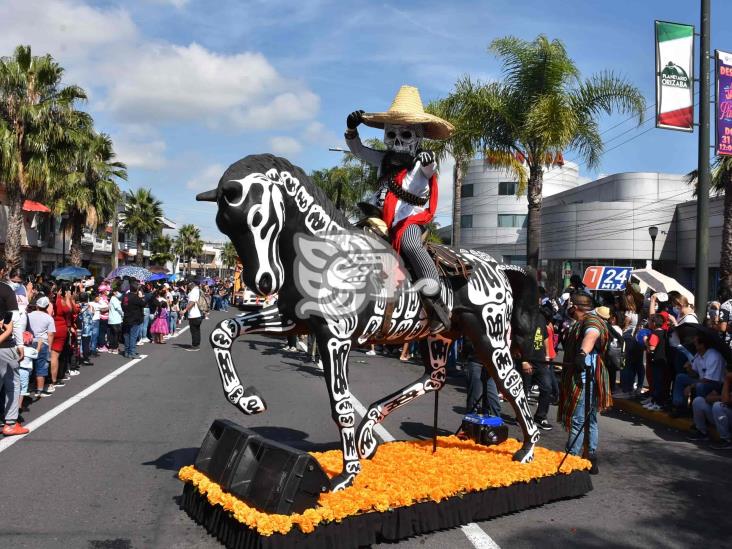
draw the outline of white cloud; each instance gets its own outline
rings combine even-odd
[[[186,182],[186,188],[193,190],[206,190],[214,188],[217,186],[218,182],[225,170],[224,166],[220,164],[212,164],[205,168],[192,178]]]
[[[128,12],[120,8],[93,8],[75,0],[36,0],[32,2],[25,0],[5,0],[0,5],[0,21],[4,21],[0,41],[0,50],[4,55],[12,51],[18,44],[31,44],[35,55],[50,53],[64,65],[70,60],[88,59],[101,47],[131,42],[138,39],[138,31]]]
[[[319,98],[301,82],[287,78],[280,74],[261,53],[251,51],[223,54],[212,51],[198,44],[181,45],[145,39],[127,11],[122,8],[105,9],[88,6],[77,0],[6,0],[0,4],[0,21],[12,21],[0,34],[0,51],[9,53],[19,43],[32,43],[34,53],[51,53],[68,71],[66,81],[81,84],[93,97],[92,108],[112,113],[118,120],[126,122],[169,123],[180,121],[202,122],[212,127],[237,130],[272,128],[312,120],[319,108]],[[167,0],[174,5],[184,5],[183,0]]]
[[[166,164],[166,160],[165,155],[166,145],[164,141],[160,139],[146,142],[142,141],[131,141],[124,139],[118,139],[114,141],[115,151],[119,160],[127,165],[128,168],[137,168],[155,170],[163,168]]]
[[[303,133],[303,139],[309,143],[323,148],[334,147],[342,147],[343,137],[326,128],[321,122],[315,121],[308,124]]]
[[[273,153],[279,155],[286,157],[295,156],[302,150],[302,146],[299,141],[291,137],[285,136],[278,136],[270,138],[269,145]]]
[[[157,4],[166,4],[171,5],[176,8],[180,9],[188,5],[190,0],[146,0],[149,2]]]

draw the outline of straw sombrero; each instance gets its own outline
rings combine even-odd
[[[425,112],[418,89],[412,86],[403,85],[399,90],[388,111],[380,113],[364,113],[362,119],[366,125],[375,128],[383,129],[385,123],[407,125],[420,124],[424,126],[424,137],[431,139],[447,139],[454,131],[454,126],[446,120]]]

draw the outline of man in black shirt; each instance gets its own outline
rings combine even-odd
[[[138,341],[143,324],[145,303],[143,299],[139,294],[139,287],[137,282],[133,280],[129,284],[129,291],[123,295],[122,301],[123,317],[123,329],[125,345],[125,356],[129,358],[139,358],[140,356],[136,350]]]
[[[27,434],[29,430],[25,428],[18,422],[20,385],[19,370],[19,363],[20,355],[17,347],[23,342],[16,342],[13,334],[14,322],[17,318],[19,313],[15,292],[6,281],[7,269],[4,261],[0,259],[0,379],[4,393],[4,401],[5,424],[2,429],[3,435],[7,436]]]
[[[548,335],[545,324],[539,324],[536,328],[530,347],[530,352],[528,356],[518,358],[516,362],[524,384],[524,390],[528,396],[535,378],[539,387],[539,393],[537,407],[534,420],[538,428],[547,431],[551,430],[553,426],[547,421],[547,416],[551,399],[552,388],[551,377],[553,375],[552,366],[544,363],[549,360],[546,352]]]

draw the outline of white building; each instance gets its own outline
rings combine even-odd
[[[515,175],[507,170],[495,168],[487,164],[481,159],[473,159],[467,166],[463,181],[461,196],[461,232],[460,243],[461,247],[480,249],[505,262],[525,263],[526,249],[526,223],[528,202],[526,196],[516,197],[517,184]],[[561,167],[555,167],[545,171],[543,191],[545,197],[575,188],[583,182],[576,164],[568,162]]]

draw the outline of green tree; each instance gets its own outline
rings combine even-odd
[[[429,140],[424,142],[424,148],[431,150],[436,153],[439,164],[443,162],[449,157],[454,159],[453,174],[453,197],[452,220],[452,232],[451,245],[459,248],[461,237],[461,204],[462,184],[467,163],[476,155],[476,144],[471,133],[471,125],[461,118],[459,111],[454,112],[449,101],[445,100],[438,100],[429,103],[425,110],[448,121],[453,124],[455,130],[449,139],[437,141]]]
[[[133,192],[126,192],[124,211],[122,217],[122,224],[126,231],[136,234],[136,264],[142,266],[144,261],[142,243],[146,236],[158,235],[162,229],[162,203],[153,196],[150,189],[140,188]]]
[[[171,236],[167,235],[160,235],[151,242],[151,263],[158,265],[164,265],[169,261],[173,261],[175,257],[173,250],[175,242]]]
[[[238,258],[238,254],[232,242],[228,241],[224,246],[221,255],[222,262],[224,266],[228,269],[233,268],[236,264]]]
[[[718,156],[713,164],[712,173],[712,192],[718,195],[724,195],[723,216],[720,262],[720,285],[719,296],[722,302],[732,298],[732,156]],[[689,181],[697,184],[698,173],[696,170],[689,174]]]
[[[641,124],[646,102],[637,87],[608,71],[582,79],[575,63],[568,55],[562,42],[541,35],[531,42],[510,36],[495,40],[489,48],[502,62],[504,79],[500,82],[480,83],[465,77],[458,81],[453,92],[445,100],[444,107],[450,120],[460,120],[467,136],[482,153],[487,162],[513,171],[519,182],[519,193],[527,192],[528,202],[527,264],[537,268],[541,235],[541,214],[544,168],[554,163],[566,151],[573,150],[589,168],[597,167],[603,150],[598,121],[599,115],[619,112],[634,115]]]
[[[30,46],[18,46],[12,56],[0,58],[0,179],[6,186],[8,213],[8,223],[4,257],[10,266],[20,265],[21,236],[23,224],[22,204],[27,197],[45,200],[52,182],[66,175],[73,163],[73,155],[78,136],[76,131],[84,120],[89,121],[88,115],[75,109],[76,102],[86,98],[85,92],[77,86],[62,86],[63,69],[50,55],[32,56]]]
[[[95,133],[93,129],[87,128],[79,142],[75,156],[74,169],[54,187],[53,209],[58,214],[65,212],[69,218],[67,222],[71,232],[70,264],[81,267],[82,259],[82,250],[81,246],[84,227],[94,230],[111,220],[121,197],[121,192],[117,184],[118,179],[127,180],[126,166],[122,163],[114,160],[115,156],[111,139],[108,135]]]
[[[203,242],[201,238],[200,230],[194,224],[184,224],[179,230],[178,235],[175,241],[174,249],[176,253],[188,263],[187,275],[191,273],[191,266],[192,258],[202,253],[203,247]]]

